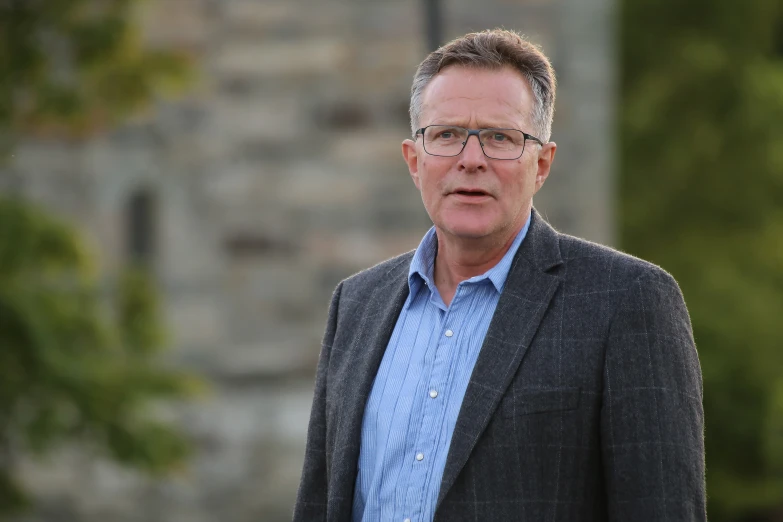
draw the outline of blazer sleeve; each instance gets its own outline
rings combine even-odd
[[[705,475],[703,430],[702,377],[688,313],[679,287],[671,276],[659,269],[651,269],[628,287],[611,324],[606,346],[601,417],[601,444],[609,520],[615,522],[689,521],[706,521]]]
[[[325,332],[322,343],[316,374],[314,395],[309,422],[303,470],[293,515],[293,522],[306,522],[325,521],[327,517],[328,487],[328,472],[326,448],[326,394],[328,369],[331,349],[336,330],[340,295],[342,290],[342,282],[333,293]]]

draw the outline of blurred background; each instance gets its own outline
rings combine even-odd
[[[0,8],[0,518],[21,522],[289,521],[301,469],[314,373],[330,293],[340,278],[416,246],[430,224],[400,155],[400,142],[410,134],[407,110],[412,73],[429,50],[465,32],[500,26],[521,31],[542,46],[558,71],[559,87],[553,138],[559,145],[554,171],[535,204],[559,230],[616,247],[661,265],[679,280],[691,313],[704,376],[709,515],[714,522],[783,522],[783,4],[778,0],[690,0],[398,0],[3,0]]]

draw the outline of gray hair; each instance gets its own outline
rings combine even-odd
[[[521,73],[530,87],[534,97],[534,106],[532,112],[532,124],[538,137],[545,143],[550,140],[556,90],[556,80],[553,67],[539,47],[528,41],[515,31],[500,29],[471,33],[451,41],[429,54],[419,66],[415,74],[411,90],[410,112],[411,128],[414,135],[419,126],[419,120],[422,109],[422,99],[424,90],[438,73],[445,68],[452,65],[481,69],[497,70],[507,66]]]

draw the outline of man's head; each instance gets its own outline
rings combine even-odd
[[[423,93],[434,77],[445,68],[452,66],[489,70],[508,68],[518,71],[526,81],[534,97],[530,123],[532,127],[531,133],[535,135],[545,143],[550,140],[556,92],[556,80],[554,71],[548,59],[539,48],[513,31],[497,29],[468,34],[450,42],[428,55],[420,64],[414,76],[411,92],[410,108],[409,108],[412,132],[420,128]]]
[[[554,72],[546,57],[534,46],[512,31],[496,30],[469,34],[447,44],[429,55],[420,65],[414,78],[411,100],[411,120],[414,134],[413,139],[403,141],[403,154],[414,182],[421,192],[425,207],[439,232],[457,238],[506,242],[522,228],[532,205],[532,197],[541,187],[548,176],[557,145],[549,141],[555,94]],[[464,135],[462,130],[431,125],[441,125],[471,129],[510,129],[514,131],[486,131],[479,135]],[[442,144],[456,142],[446,151]],[[510,147],[500,153],[501,146]],[[446,130],[445,135],[434,131]]]

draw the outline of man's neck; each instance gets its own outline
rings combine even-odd
[[[524,226],[525,222],[500,238],[478,238],[474,239],[456,238],[437,229],[438,248],[434,266],[434,282],[445,304],[449,306],[459,283],[475,276],[483,274],[498,264],[508,251],[517,236]]]

